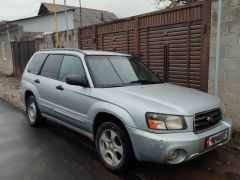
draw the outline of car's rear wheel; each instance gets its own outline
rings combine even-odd
[[[117,173],[127,170],[130,165],[131,165],[133,157],[133,155],[130,142],[125,132],[117,125],[111,122],[104,122],[98,129],[96,134],[95,143],[98,155],[100,157],[101,161],[106,168],[111,171]]]
[[[30,126],[34,127],[38,127],[44,124],[45,120],[42,117],[39,109],[35,98],[34,96],[31,96],[27,98],[26,107],[26,111],[28,119]]]

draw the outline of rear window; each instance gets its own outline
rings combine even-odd
[[[43,63],[47,56],[47,54],[43,53],[36,53],[38,54],[34,54],[30,62],[29,63],[28,67],[27,72],[34,74],[39,74],[41,68]]]
[[[46,60],[43,66],[41,73],[42,76],[47,77],[53,79],[58,79],[59,73],[63,58],[63,55],[49,55]]]

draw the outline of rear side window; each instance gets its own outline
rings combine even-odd
[[[60,69],[63,57],[63,55],[49,55],[46,60],[43,66],[41,73],[42,76],[47,77],[53,79],[58,79]]]
[[[47,54],[43,53],[39,53],[34,55],[33,56],[30,62],[29,63],[28,67],[27,72],[34,74],[39,74],[41,68],[43,63],[47,56]]]
[[[80,59],[78,57],[72,56],[64,56],[62,64],[60,71],[59,78],[60,81],[64,81],[66,80],[66,76],[69,75],[77,75],[82,77],[83,79],[85,75],[85,73],[84,68],[82,63]]]

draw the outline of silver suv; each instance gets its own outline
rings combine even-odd
[[[109,170],[115,172],[126,170],[135,158],[140,161],[148,161],[169,164],[176,164],[190,160],[229,141],[231,134],[231,124],[228,118],[224,116],[219,99],[206,93],[191,89],[162,82],[160,78],[150,70],[138,59],[126,54],[98,51],[84,51],[77,49],[49,49],[36,52],[29,62],[22,76],[21,89],[22,99],[26,106],[26,110],[30,125],[34,127],[42,125],[45,119],[52,120],[80,133],[90,138],[95,144],[98,155],[104,166]]]

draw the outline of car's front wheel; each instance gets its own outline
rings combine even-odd
[[[26,104],[26,112],[30,126],[34,127],[38,127],[44,124],[45,120],[42,117],[40,111],[38,107],[37,102],[34,96],[29,96],[31,97],[28,97]]]
[[[111,122],[104,122],[98,129],[96,134],[95,143],[98,155],[106,168],[111,171],[117,173],[127,170],[130,165],[131,165],[133,157],[133,155],[130,142],[125,132],[117,125]]]

